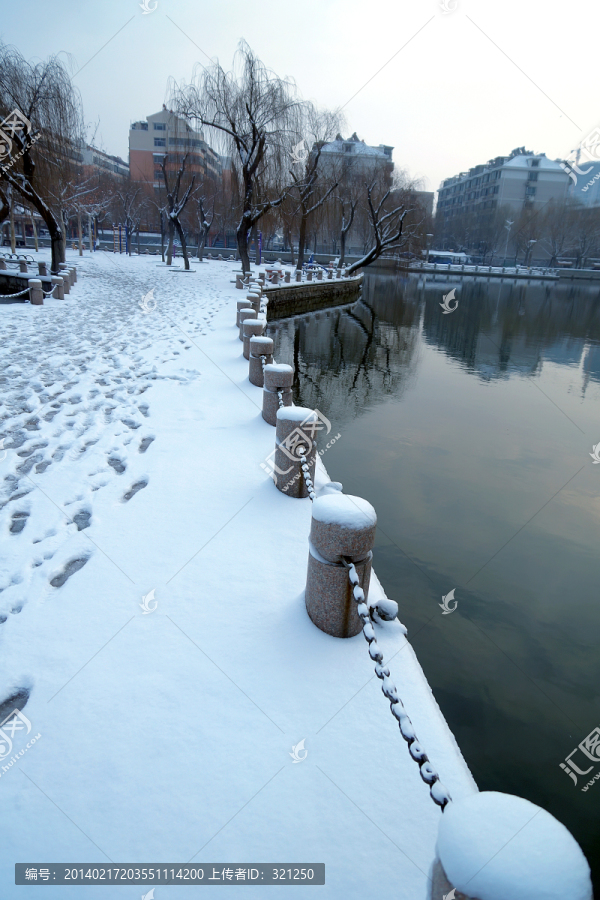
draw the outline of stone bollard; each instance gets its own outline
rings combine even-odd
[[[290,283],[291,275],[292,274],[288,271],[286,271],[285,274],[284,279],[285,283]]]
[[[243,289],[244,286],[243,281],[243,273],[236,273],[236,289]]]
[[[0,270],[6,270],[7,268],[6,261],[4,258],[0,258]]]
[[[297,282],[301,282],[302,280],[302,272],[297,270],[296,269],[295,276],[295,281]]]
[[[72,266],[68,268],[72,274],[71,282],[72,284],[76,283],[78,279],[77,276],[77,270],[76,266]]]
[[[307,273],[306,280],[308,281],[312,281],[313,277],[313,273],[312,270],[308,270]]]
[[[43,305],[44,299],[42,284],[41,280],[35,279],[29,279],[28,283],[29,291],[29,297],[31,305]]]
[[[276,285],[279,283],[279,273],[275,271],[275,272],[272,273],[271,280],[271,284]]]
[[[242,309],[247,309],[251,308],[251,305],[247,299],[237,301],[236,306],[237,304],[236,317],[236,327],[239,328],[240,322],[239,318],[239,314]]]
[[[332,279],[334,274],[334,270],[333,269],[329,269],[327,274],[327,278],[330,280]]]
[[[73,283],[69,268],[66,264],[61,264],[59,267],[59,274],[63,277],[65,284],[65,292],[68,293],[66,289],[68,283],[69,289]]]
[[[590,869],[581,849],[566,827],[545,810],[522,798],[498,792],[480,792],[448,804],[439,820],[436,858],[431,873],[429,900],[443,900],[449,894],[457,900],[488,900],[499,897],[515,900],[529,900],[534,897],[593,900]]]
[[[38,262],[38,274],[41,276],[47,276],[47,266],[46,262]]]
[[[336,278],[338,278],[338,279],[342,277],[342,270],[339,266],[336,270]]]
[[[258,279],[262,286],[264,286],[265,282],[265,274],[264,272],[260,272],[258,275]]]
[[[313,503],[305,600],[307,612],[313,623],[321,630],[333,636],[343,638],[355,636],[362,630],[363,624],[356,611],[357,606],[349,579],[348,570],[342,561],[343,557],[353,562],[366,600],[368,595],[372,562],[372,548],[374,543],[377,519],[374,508],[364,499],[332,491],[317,498]]]
[[[64,281],[62,277],[58,276],[52,276],[51,281],[53,286],[53,290],[52,297],[58,299],[64,299]]]
[[[263,404],[262,417],[269,424],[275,426],[277,411],[279,407],[278,391],[281,391],[284,406],[292,406],[291,390],[293,382],[294,371],[292,367],[286,364],[278,364],[272,363],[264,367]]]
[[[262,336],[263,333],[266,326],[266,322],[264,318],[259,319],[245,319],[243,327],[243,355],[246,360],[249,360],[250,352],[250,339],[255,336]]]
[[[321,269],[320,268],[317,272],[317,280],[322,280],[323,276],[323,270]]]
[[[257,313],[254,309],[246,307],[239,311],[239,338],[241,342],[243,339],[243,324],[246,319],[257,319]]]
[[[267,365],[273,363],[273,339],[263,336],[250,337],[249,346],[249,381],[254,385],[260,387],[264,387],[264,381],[262,363],[263,357]]]
[[[261,296],[257,293],[251,292],[247,294],[246,299],[247,303],[246,304],[247,308],[252,308],[258,313],[260,309]]]
[[[28,271],[28,265],[26,260],[20,259],[18,262],[20,272],[23,273],[27,273]]]
[[[319,423],[319,418],[315,411],[303,407],[289,406],[276,410],[276,435],[273,478],[278,489],[292,498],[305,498],[310,495],[301,467],[300,455],[305,456],[311,479],[314,486],[316,462],[316,443],[315,436]]]

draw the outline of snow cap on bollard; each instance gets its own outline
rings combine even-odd
[[[246,319],[243,324],[243,355],[245,359],[249,360],[250,350],[250,339],[255,336],[261,336],[266,326],[266,322],[263,317],[260,319]]]
[[[43,305],[44,299],[43,289],[41,280],[37,279],[29,279],[28,283],[30,304],[35,305]]]
[[[249,381],[254,385],[262,388],[264,383],[262,360],[264,356],[266,364],[273,363],[273,339],[265,336],[255,336],[250,338],[249,343]]]
[[[257,312],[253,309],[249,307],[246,307],[239,310],[238,316],[239,320],[239,338],[241,342],[243,339],[243,324],[246,319],[252,318],[257,319]]]
[[[468,900],[568,900],[592,900],[592,887],[589,866],[578,844],[565,826],[545,810],[522,798],[498,792],[480,792],[448,805],[438,825],[437,859],[434,865],[430,898],[440,900],[453,888]]]

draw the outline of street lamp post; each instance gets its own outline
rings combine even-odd
[[[429,262],[430,242],[433,237],[433,234],[426,234],[427,242],[426,260],[427,264]]]
[[[507,234],[505,248],[504,263],[506,264],[507,251],[510,232],[511,228],[514,223],[514,220],[509,220],[507,219],[504,227],[507,231]]]

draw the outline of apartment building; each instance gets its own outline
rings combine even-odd
[[[145,184],[148,190],[157,191],[164,187],[161,165],[165,155],[168,155],[167,172],[177,173],[184,156],[187,152],[186,171],[188,175],[196,175],[196,181],[221,178],[222,167],[219,155],[206,143],[202,132],[192,129],[188,122],[163,106],[163,110],[131,124],[129,134],[129,165],[132,180]]]
[[[453,220],[465,214],[486,215],[503,206],[515,214],[529,208],[533,211],[552,199],[559,201],[566,198],[570,178],[558,160],[550,160],[543,153],[535,154],[522,147],[513,150],[509,156],[500,156],[443,181],[439,191],[436,218],[436,230],[443,232],[447,226],[452,227]]]

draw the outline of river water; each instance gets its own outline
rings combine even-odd
[[[400,616],[436,698],[481,790],[497,790],[521,795],[550,811],[574,833],[593,867],[597,894],[600,889],[600,780],[582,790],[600,769],[600,690],[600,468],[590,455],[597,443],[600,459],[600,282],[582,287],[550,282],[446,280],[371,273],[366,276],[360,301],[351,306],[270,323],[278,361],[294,362],[296,376],[294,403],[322,411],[340,437],[322,457],[332,480],[342,481],[346,492],[369,499],[379,515],[374,565],[388,595],[399,603]],[[453,287],[458,306],[445,315],[440,302]],[[455,612],[444,614],[439,604],[454,589]],[[560,767],[572,750],[573,777]]]

